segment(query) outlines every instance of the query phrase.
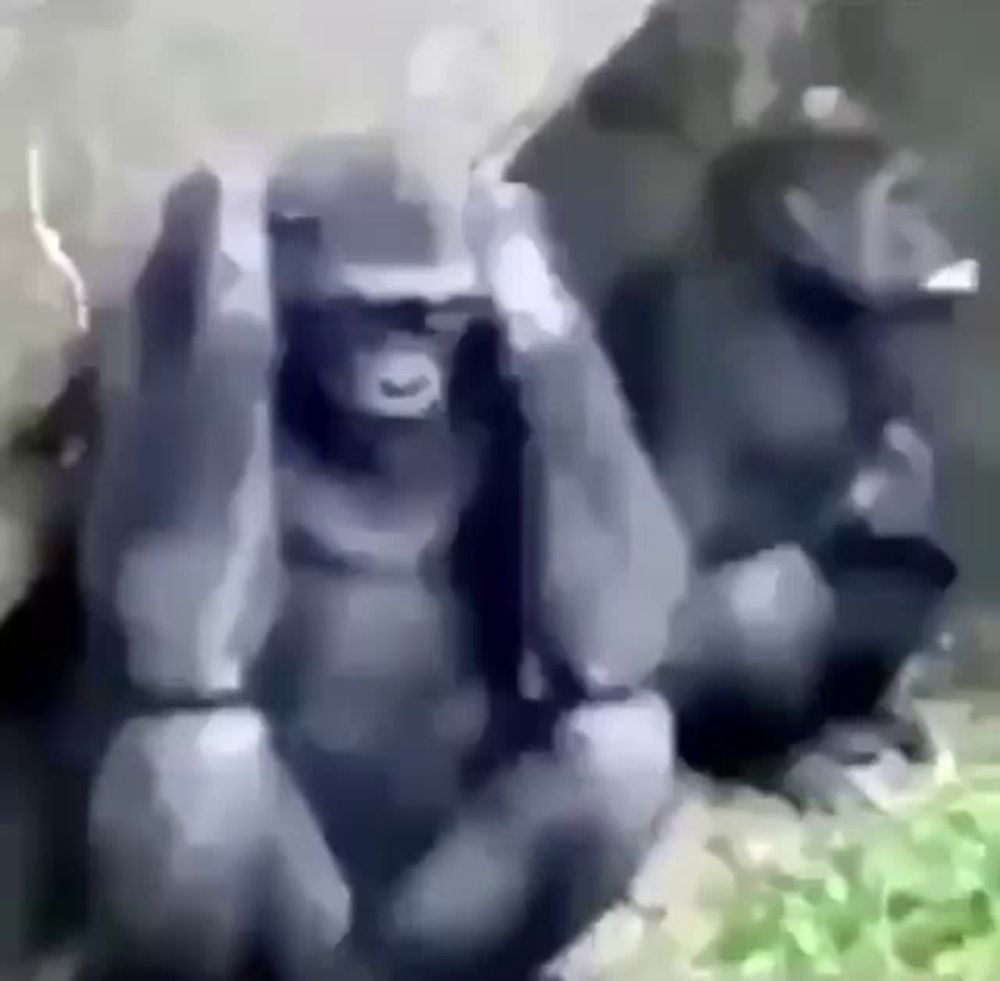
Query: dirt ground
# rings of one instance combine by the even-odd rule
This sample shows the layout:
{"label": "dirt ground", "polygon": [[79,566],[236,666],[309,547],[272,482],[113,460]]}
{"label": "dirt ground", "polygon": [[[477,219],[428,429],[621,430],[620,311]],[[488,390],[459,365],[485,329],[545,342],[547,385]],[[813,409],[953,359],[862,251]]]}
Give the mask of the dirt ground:
{"label": "dirt ground", "polygon": [[[755,857],[793,861],[811,828],[839,819],[816,815],[803,820],[788,806],[777,799],[742,789],[723,794],[689,778],[681,785],[679,808],[665,829],[663,837],[635,884],[630,901],[611,913],[568,954],[560,968],[568,981],[686,981],[700,976],[684,965],[710,938],[718,918],[714,910],[727,894],[733,880],[716,853],[718,841],[737,846]],[[974,763],[1000,760],[1000,694],[959,692],[920,703],[922,713],[940,744],[960,762]]]}

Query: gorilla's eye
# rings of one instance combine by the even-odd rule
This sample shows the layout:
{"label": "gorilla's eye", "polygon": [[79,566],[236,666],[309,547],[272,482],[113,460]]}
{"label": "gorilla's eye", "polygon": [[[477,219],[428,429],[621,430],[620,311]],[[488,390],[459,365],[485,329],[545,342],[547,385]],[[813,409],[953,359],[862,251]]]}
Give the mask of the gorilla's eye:
{"label": "gorilla's eye", "polygon": [[454,336],[462,335],[474,324],[479,321],[490,319],[493,314],[493,309],[488,299],[474,295],[455,297],[446,301],[428,305],[425,314],[425,324],[431,332]]}
{"label": "gorilla's eye", "polygon": [[472,318],[469,311],[457,309],[440,308],[430,307],[426,313],[425,322],[428,329],[434,332],[450,334],[458,334],[462,333]]}

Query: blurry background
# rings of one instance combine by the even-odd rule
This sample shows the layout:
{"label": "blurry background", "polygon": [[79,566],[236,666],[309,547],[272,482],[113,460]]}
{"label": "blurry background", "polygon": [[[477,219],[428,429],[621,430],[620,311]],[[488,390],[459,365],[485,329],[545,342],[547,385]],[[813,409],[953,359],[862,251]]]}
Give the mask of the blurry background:
{"label": "blurry background", "polygon": [[[304,133],[388,126],[423,138],[425,166],[450,181],[494,129],[544,91],[557,88],[642,18],[647,3],[633,0],[188,0],[0,0],[0,415],[5,427],[54,396],[63,378],[62,346],[73,334],[68,290],[33,239],[27,202],[26,147],[40,146],[47,214],[87,276],[96,301],[135,275],[155,226],[160,190],[185,169],[232,146],[268,155]],[[990,0],[664,0],[581,100],[550,124],[530,164],[551,195],[557,228],[577,245],[575,269],[581,288],[596,302],[623,263],[652,250],[679,249],[709,157],[812,84],[838,84],[877,111],[889,129],[931,158],[945,206],[983,259],[983,296],[967,310],[957,334],[949,458],[943,464],[951,524],[963,565],[960,681],[1000,683],[1000,526],[990,504],[1000,486],[1000,413],[993,418],[992,376],[1000,365],[1000,340],[992,326],[1000,207],[992,190],[1000,176],[1000,125],[992,102],[1000,86],[994,70],[1000,8]],[[0,611],[14,602],[30,573],[33,533],[49,500],[45,472],[6,465],[0,472]],[[406,66],[422,44],[423,92],[416,92]]]}

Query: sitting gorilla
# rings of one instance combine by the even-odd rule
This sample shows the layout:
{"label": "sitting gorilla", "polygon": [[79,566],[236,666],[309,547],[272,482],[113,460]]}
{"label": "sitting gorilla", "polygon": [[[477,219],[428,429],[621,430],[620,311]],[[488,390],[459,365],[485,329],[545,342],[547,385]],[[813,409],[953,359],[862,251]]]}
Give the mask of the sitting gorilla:
{"label": "sitting gorilla", "polygon": [[[671,714],[646,683],[667,646],[670,610],[685,588],[686,550],[595,339],[553,273],[536,203],[529,189],[473,182],[466,231],[476,261],[440,257],[428,204],[401,196],[390,152],[372,140],[310,142],[270,174],[200,171],[179,184],[166,201],[159,242],[135,293],[136,382],[105,401],[101,444],[82,549],[91,678],[111,729],[90,802],[95,926],[86,974],[93,977],[227,977],[260,955],[283,978],[336,976],[356,960],[391,978],[528,978],[624,892],[671,795]],[[549,697],[531,702],[519,690],[522,661],[528,651],[546,668]]]}
{"label": "sitting gorilla", "polygon": [[[924,747],[918,727],[887,704],[902,667],[927,639],[955,570],[935,524],[934,439],[942,402],[938,390],[957,287],[947,276],[964,271],[915,193],[917,175],[908,156],[894,152],[869,124],[844,131],[805,122],[747,140],[720,159],[709,177],[703,211],[708,249],[688,268],[655,263],[624,278],[606,313],[602,336],[636,417],[637,429],[690,533],[698,575],[676,620],[672,656],[659,677],[677,718],[680,755],[694,767],[729,776],[759,767],[796,794],[835,793],[834,782],[795,790],[801,767],[786,771],[789,755],[825,731],[828,753],[805,757],[843,765],[888,743],[917,755]],[[838,736],[865,732],[867,749]]]}

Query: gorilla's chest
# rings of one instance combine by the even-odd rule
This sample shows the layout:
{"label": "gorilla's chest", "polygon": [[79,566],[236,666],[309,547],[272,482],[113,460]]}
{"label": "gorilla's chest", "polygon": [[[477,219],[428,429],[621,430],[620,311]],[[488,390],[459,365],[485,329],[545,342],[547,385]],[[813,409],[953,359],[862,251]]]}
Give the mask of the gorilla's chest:
{"label": "gorilla's chest", "polygon": [[807,538],[833,498],[840,493],[858,446],[850,381],[834,348],[777,310],[758,304],[738,304],[739,294],[727,295],[710,296],[715,316],[704,316],[706,293],[693,290],[674,325],[671,371],[675,400],[666,472],[697,539],[705,543],[729,541],[731,550],[753,549],[779,540]]}
{"label": "gorilla's chest", "polygon": [[473,448],[456,440],[422,462],[434,471],[409,485],[366,481],[312,465],[293,455],[284,458],[278,488],[283,521],[288,591],[272,654],[288,672],[296,722],[332,750],[408,742],[414,750],[433,733],[476,725],[467,718],[475,669],[465,608],[454,590],[450,569],[451,550],[464,513],[476,491],[477,458]]}
{"label": "gorilla's chest", "polygon": [[457,438],[442,445],[430,445],[414,461],[415,472],[410,476],[381,480],[319,466],[288,449],[280,465],[278,489],[286,557],[289,565],[319,567],[347,576],[413,579],[446,558],[464,513],[477,491],[478,457],[475,447]]}

